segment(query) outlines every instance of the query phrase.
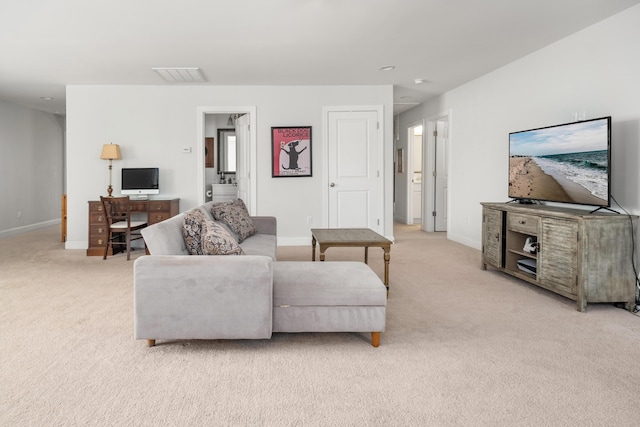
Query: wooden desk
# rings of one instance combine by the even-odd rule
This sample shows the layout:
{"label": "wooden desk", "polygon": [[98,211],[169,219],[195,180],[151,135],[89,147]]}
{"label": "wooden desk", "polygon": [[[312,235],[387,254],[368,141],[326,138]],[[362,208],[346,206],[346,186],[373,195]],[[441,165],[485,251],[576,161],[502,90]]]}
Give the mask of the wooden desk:
{"label": "wooden desk", "polygon": [[383,249],[385,266],[384,283],[388,293],[389,287],[389,268],[391,241],[368,228],[337,228],[333,229],[311,229],[312,235],[312,261],[315,261],[316,243],[319,243],[320,261],[325,261],[325,251],[330,247],[364,247],[364,262],[368,264],[368,247],[379,247]]}
{"label": "wooden desk", "polygon": [[[100,201],[89,201],[89,222],[88,243],[87,256],[102,256],[104,253],[104,248],[107,243],[108,231],[103,211],[103,207]],[[179,198],[173,199],[163,199],[131,200],[130,204],[132,212],[137,212],[142,214],[146,214],[146,221],[148,225],[160,222],[176,215],[179,213]]]}

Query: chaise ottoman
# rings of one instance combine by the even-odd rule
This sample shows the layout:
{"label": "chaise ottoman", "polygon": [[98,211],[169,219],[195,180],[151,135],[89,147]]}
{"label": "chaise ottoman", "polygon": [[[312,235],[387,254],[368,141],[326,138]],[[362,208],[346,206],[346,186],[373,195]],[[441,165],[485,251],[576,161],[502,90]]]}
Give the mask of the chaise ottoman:
{"label": "chaise ottoman", "polygon": [[274,263],[273,296],[273,332],[370,332],[373,347],[379,347],[380,335],[385,329],[387,294],[386,288],[380,279],[369,266],[361,262],[278,262]]}

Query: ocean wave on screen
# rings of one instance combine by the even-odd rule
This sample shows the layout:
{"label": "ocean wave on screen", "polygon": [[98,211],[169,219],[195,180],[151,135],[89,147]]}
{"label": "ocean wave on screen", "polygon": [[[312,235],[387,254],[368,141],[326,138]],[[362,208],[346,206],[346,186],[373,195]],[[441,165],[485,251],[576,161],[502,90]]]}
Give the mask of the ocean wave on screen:
{"label": "ocean wave on screen", "polygon": [[542,157],[535,157],[535,161],[544,172],[550,175],[560,175],[584,188],[596,197],[607,200],[608,196],[608,175],[606,163],[603,168],[601,162],[592,162],[583,160]]}

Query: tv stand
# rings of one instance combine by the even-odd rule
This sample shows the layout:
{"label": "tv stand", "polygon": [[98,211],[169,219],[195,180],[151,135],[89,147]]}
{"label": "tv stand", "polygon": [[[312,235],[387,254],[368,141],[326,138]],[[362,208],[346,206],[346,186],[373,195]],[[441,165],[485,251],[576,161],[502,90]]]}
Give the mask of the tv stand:
{"label": "tv stand", "polygon": [[[591,213],[584,210],[542,205],[523,205],[503,203],[480,203],[483,207],[481,268],[485,270],[489,266],[535,285],[576,301],[576,309],[584,312],[588,303],[624,303],[627,310],[633,311],[635,307],[635,275],[633,266],[634,242],[638,217],[600,212]],[[536,250],[531,250],[532,241]],[[528,237],[530,245],[526,245]]]}

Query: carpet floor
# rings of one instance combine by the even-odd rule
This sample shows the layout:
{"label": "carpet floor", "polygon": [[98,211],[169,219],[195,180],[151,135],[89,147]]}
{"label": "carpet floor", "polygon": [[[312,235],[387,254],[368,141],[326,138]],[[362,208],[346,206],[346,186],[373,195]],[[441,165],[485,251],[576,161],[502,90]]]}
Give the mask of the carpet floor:
{"label": "carpet floor", "polygon": [[[350,333],[274,334],[271,340],[160,341],[153,349],[133,339],[132,262],[120,254],[106,259],[85,256],[84,251],[62,249],[58,226],[0,239],[0,426],[215,426],[422,426],[426,425],[523,426],[631,426],[640,425],[640,317],[610,304],[590,304],[584,314],[576,311],[574,302],[495,271],[481,271],[479,251],[448,240],[443,233],[423,233],[415,227],[396,225],[391,257],[387,326],[378,349],[370,346],[370,334]],[[311,247],[279,247],[279,260],[310,260]],[[327,250],[327,260],[363,260],[362,249],[334,248]],[[370,249],[369,265],[381,276],[384,269],[382,250]],[[144,254],[136,250],[133,259]]]}

